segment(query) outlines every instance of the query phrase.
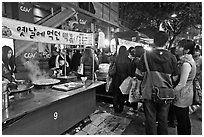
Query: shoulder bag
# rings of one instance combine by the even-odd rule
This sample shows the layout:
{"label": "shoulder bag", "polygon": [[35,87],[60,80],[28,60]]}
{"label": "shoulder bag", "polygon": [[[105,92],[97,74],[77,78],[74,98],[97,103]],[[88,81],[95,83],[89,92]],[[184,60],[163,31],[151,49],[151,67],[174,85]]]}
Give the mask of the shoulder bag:
{"label": "shoulder bag", "polygon": [[149,77],[152,88],[152,101],[156,103],[161,103],[165,104],[172,103],[175,97],[173,88],[162,87],[158,87],[153,84],[153,79],[152,79],[149,67],[147,60],[147,56],[145,51],[144,55],[144,59],[147,70],[147,74]]}

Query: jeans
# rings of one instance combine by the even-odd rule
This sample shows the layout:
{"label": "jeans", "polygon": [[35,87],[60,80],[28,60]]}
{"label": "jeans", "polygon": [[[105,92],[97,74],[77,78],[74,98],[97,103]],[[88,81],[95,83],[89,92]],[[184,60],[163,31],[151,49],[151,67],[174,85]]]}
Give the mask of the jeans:
{"label": "jeans", "polygon": [[174,107],[175,113],[177,121],[177,134],[180,135],[191,135],[191,124],[189,114],[189,107],[183,108],[175,106]]}
{"label": "jeans", "polygon": [[[168,113],[170,105],[171,104],[163,104],[155,103],[150,100],[144,100],[144,105],[145,119],[146,117],[145,124],[145,130],[147,135],[168,135]],[[158,126],[156,125],[156,121],[158,121]]]}
{"label": "jeans", "polygon": [[175,124],[176,118],[175,114],[174,107],[173,105],[170,105],[168,116],[168,122],[172,124]]}

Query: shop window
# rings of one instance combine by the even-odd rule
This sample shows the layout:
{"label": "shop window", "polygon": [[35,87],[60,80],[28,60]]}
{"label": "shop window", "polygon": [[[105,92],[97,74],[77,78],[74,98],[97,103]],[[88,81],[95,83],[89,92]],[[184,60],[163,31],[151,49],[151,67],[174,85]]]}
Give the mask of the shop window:
{"label": "shop window", "polygon": [[95,14],[96,11],[95,10],[94,6],[92,2],[79,2],[79,6],[80,8],[90,12],[94,14]]}

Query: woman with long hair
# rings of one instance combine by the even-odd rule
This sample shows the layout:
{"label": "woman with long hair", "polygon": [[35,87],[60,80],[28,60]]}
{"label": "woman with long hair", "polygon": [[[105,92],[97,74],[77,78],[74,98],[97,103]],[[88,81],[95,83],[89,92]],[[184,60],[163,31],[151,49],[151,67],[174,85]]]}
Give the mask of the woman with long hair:
{"label": "woman with long hair", "polygon": [[16,81],[15,80],[14,72],[15,70],[15,65],[14,61],[13,50],[12,51],[11,47],[5,45],[5,46],[2,47],[2,77],[3,79],[1,80],[6,80],[11,83],[12,82]]}
{"label": "woman with long hair", "polygon": [[119,87],[126,78],[131,75],[131,66],[130,61],[128,57],[128,52],[125,46],[121,46],[119,49],[119,52],[117,56],[116,57],[115,63],[116,67],[116,73],[114,77],[113,78],[113,87],[114,97],[113,101],[114,111],[116,113],[121,113],[123,110],[125,98],[121,91],[120,91]]}

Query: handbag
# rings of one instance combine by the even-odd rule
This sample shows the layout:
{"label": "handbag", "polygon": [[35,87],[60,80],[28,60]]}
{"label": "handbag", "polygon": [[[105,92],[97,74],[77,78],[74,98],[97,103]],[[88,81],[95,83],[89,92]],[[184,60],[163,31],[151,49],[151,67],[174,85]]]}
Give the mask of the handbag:
{"label": "handbag", "polygon": [[116,73],[116,66],[115,62],[114,62],[110,64],[108,72],[109,76],[113,77]]}
{"label": "handbag", "polygon": [[173,88],[163,87],[158,87],[153,84],[153,82],[150,72],[149,65],[148,65],[146,52],[145,51],[144,58],[145,63],[147,70],[147,74],[149,77],[152,88],[152,101],[156,103],[161,103],[165,104],[172,103],[175,97],[174,93],[174,89]]}
{"label": "handbag", "polygon": [[193,81],[193,104],[191,105],[201,105],[202,103],[202,91],[200,85],[200,84],[197,78],[196,77]]}
{"label": "handbag", "polygon": [[130,90],[132,86],[132,82],[133,78],[129,76],[122,82],[122,83],[119,88],[121,90],[122,94],[127,94],[125,95],[129,94]]}

